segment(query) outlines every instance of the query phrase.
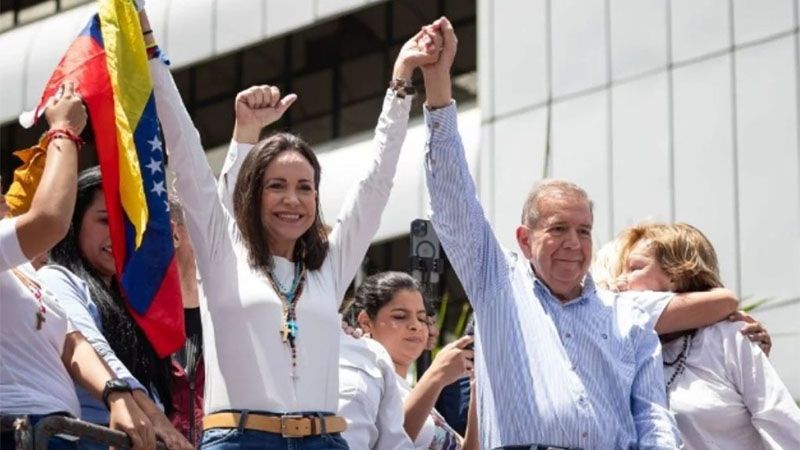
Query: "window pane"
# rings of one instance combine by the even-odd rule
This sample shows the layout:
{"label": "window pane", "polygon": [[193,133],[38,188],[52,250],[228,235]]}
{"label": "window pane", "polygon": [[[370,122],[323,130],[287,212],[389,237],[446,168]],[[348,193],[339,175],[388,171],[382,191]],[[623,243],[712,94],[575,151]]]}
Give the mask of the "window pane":
{"label": "window pane", "polygon": [[609,183],[608,176],[610,165],[608,154],[607,93],[604,91],[599,93],[580,97],[554,105],[552,121],[552,168],[551,173],[553,177],[566,179],[576,183],[585,189],[594,202],[594,236],[596,241],[603,242],[611,238],[612,232],[610,225],[611,219]]}
{"label": "window pane", "polygon": [[603,0],[560,0],[551,2],[552,29],[553,91],[556,97],[601,85],[606,82],[606,48],[605,9]]}
{"label": "window pane", "polygon": [[731,96],[730,59],[727,55],[674,70],[674,128],[675,190],[676,220],[690,223],[703,231],[717,249],[723,281],[729,288],[738,289],[735,228],[734,223],[737,218],[735,212]]}
{"label": "window pane", "polygon": [[614,79],[631,76],[666,66],[666,7],[666,3],[660,0],[611,0],[610,5],[610,13],[612,54],[612,75]]}
{"label": "window pane", "polygon": [[798,125],[794,44],[794,38],[791,37],[738,51],[736,56],[737,74],[737,102],[739,170],[739,199],[741,234],[742,294],[748,295],[789,297],[800,295],[800,283],[787,283],[786,280],[797,280],[800,269],[800,165],[798,161],[797,129]]}
{"label": "window pane", "polygon": [[488,40],[494,44],[488,51],[487,59],[488,69],[483,69],[484,73],[492,74],[493,81],[487,88],[493,87],[495,114],[500,115],[545,101],[547,94],[546,40],[545,8],[543,1],[507,2],[491,2],[493,35]]}
{"label": "window pane", "polygon": [[612,138],[613,156],[614,232],[648,218],[664,221],[670,220],[671,191],[668,116],[667,76],[663,73],[615,87],[612,95],[613,113]]}
{"label": "window pane", "polygon": [[682,61],[724,49],[730,46],[728,1],[718,0],[672,0],[671,9],[673,61]]}
{"label": "window pane", "polygon": [[794,25],[793,15],[794,9],[793,0],[760,0],[756,2],[748,0],[734,0],[735,39],[737,44],[744,43],[792,29]]}

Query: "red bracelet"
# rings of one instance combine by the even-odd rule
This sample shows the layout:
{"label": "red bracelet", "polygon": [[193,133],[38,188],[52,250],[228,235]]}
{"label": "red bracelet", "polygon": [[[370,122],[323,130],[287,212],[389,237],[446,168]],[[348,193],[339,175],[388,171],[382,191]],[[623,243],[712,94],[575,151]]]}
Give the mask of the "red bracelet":
{"label": "red bracelet", "polygon": [[67,129],[50,129],[45,135],[45,140],[48,146],[52,140],[57,139],[67,139],[73,142],[76,146],[79,151],[85,143],[83,139],[82,139],[71,131]]}

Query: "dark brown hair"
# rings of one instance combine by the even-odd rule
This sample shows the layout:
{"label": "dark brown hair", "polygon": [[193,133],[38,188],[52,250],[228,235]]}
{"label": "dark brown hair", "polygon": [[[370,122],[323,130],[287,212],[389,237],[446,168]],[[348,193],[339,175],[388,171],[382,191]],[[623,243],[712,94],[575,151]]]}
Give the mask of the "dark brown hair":
{"label": "dark brown hair", "polygon": [[76,203],[68,234],[51,250],[50,259],[56,266],[50,266],[55,270],[62,270],[58,266],[63,266],[87,284],[91,299],[98,311],[103,334],[114,353],[135,378],[148,389],[148,394],[153,398],[155,393],[164,406],[167,414],[173,412],[173,407],[170,386],[172,379],[171,358],[159,358],[151,344],[128,310],[124,299],[122,290],[116,278],[112,278],[111,285],[107,284],[93,265],[88,261],[80,250],[79,241],[84,216],[97,196],[102,196],[102,176],[98,166],[81,171],[78,177]]}
{"label": "dark brown hair", "polygon": [[367,315],[373,320],[377,317],[378,311],[391,302],[397,293],[404,290],[421,293],[421,287],[418,281],[406,273],[394,271],[379,272],[366,278],[356,291],[355,296],[355,301],[351,307],[356,308],[356,314],[362,310],[366,311]]}
{"label": "dark brown hair", "polygon": [[281,153],[289,151],[297,152],[307,160],[314,170],[314,186],[316,193],[316,214],[313,224],[298,240],[294,250],[294,258],[300,258],[309,270],[318,270],[327,255],[328,249],[327,233],[321,217],[321,211],[319,203],[319,192],[321,169],[318,159],[308,144],[299,137],[289,133],[281,132],[272,135],[260,141],[250,152],[244,160],[234,188],[233,197],[234,215],[248,254],[249,263],[254,268],[268,271],[272,266],[272,252],[266,239],[261,219],[261,198],[263,190],[263,176],[266,169]]}

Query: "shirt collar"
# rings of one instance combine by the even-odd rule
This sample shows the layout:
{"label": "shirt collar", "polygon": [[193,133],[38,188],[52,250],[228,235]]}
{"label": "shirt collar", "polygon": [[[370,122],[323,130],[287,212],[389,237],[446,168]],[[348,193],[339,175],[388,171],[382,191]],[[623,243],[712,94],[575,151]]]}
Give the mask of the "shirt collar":
{"label": "shirt collar", "polygon": [[596,286],[591,276],[591,274],[587,273],[584,278],[582,284],[581,294],[577,297],[566,302],[563,302],[553,295],[548,286],[536,275],[531,266],[530,262],[526,261],[526,265],[528,274],[532,279],[534,283],[534,288],[535,292],[543,294],[543,297],[566,307],[577,303],[581,303],[585,300],[593,297],[596,292]]}

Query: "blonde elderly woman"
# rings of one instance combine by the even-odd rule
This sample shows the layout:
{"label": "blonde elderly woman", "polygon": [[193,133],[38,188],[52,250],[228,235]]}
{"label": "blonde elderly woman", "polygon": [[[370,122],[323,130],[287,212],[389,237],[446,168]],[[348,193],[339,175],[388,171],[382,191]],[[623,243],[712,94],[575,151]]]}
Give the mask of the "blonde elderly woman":
{"label": "blonde elderly woman", "polygon": [[[671,324],[674,332],[662,335],[665,382],[670,404],[687,449],[777,449],[800,448],[800,410],[759,346],[747,339],[741,332],[739,322],[723,321],[705,326],[693,325],[704,318],[697,316],[691,326],[680,326],[680,321],[664,317],[675,313],[668,297],[660,302],[642,305],[654,322]],[[694,292],[708,296],[725,295],[720,280],[716,251],[701,231],[687,224],[679,223],[674,225],[656,224],[635,226],[621,232],[612,248],[617,252],[608,261],[608,272],[621,290],[685,292]]]}

